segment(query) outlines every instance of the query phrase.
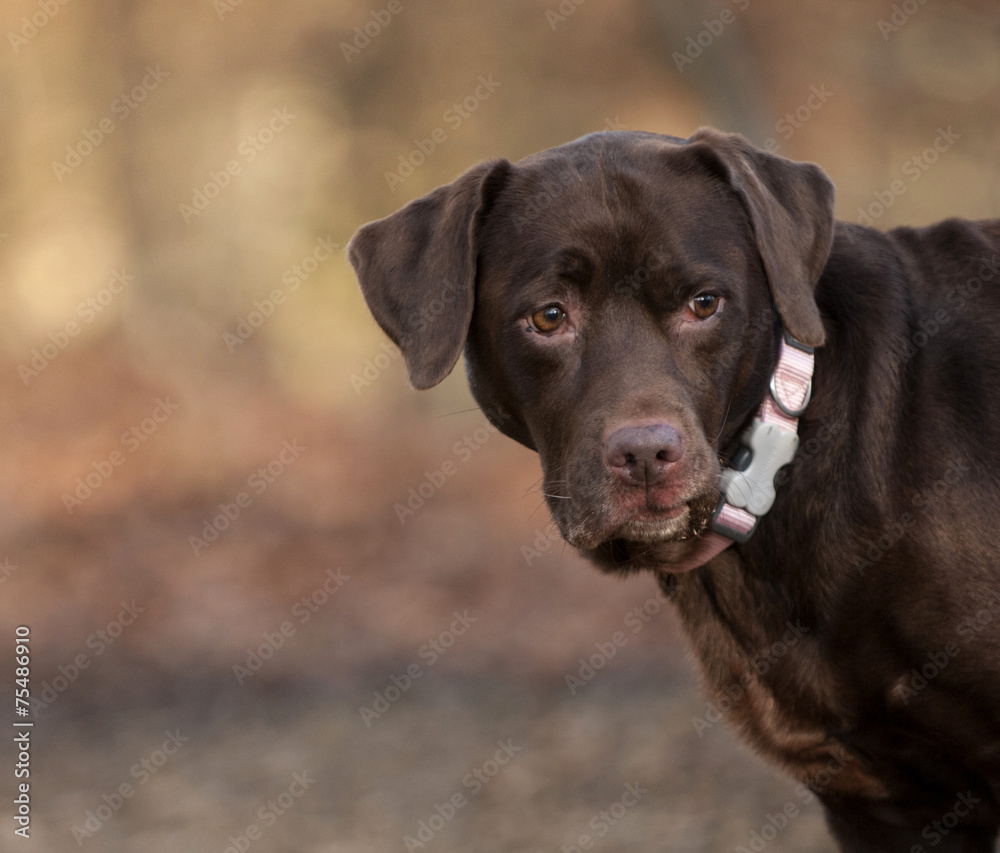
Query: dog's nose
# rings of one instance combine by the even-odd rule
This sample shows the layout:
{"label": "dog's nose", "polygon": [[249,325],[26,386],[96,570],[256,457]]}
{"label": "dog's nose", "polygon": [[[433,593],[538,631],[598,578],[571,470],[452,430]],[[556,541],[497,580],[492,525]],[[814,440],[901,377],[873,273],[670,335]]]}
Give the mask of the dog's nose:
{"label": "dog's nose", "polygon": [[643,426],[623,426],[613,431],[607,438],[605,459],[607,464],[628,485],[655,485],[664,480],[669,470],[683,456],[683,440],[679,432],[669,424],[657,423]]}

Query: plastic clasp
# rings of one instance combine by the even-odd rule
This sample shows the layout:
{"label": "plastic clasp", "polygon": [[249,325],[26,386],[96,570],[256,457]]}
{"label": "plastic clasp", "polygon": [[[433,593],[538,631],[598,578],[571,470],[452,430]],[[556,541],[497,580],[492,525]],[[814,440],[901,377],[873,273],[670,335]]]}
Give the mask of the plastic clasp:
{"label": "plastic clasp", "polygon": [[754,516],[760,517],[769,511],[776,497],[774,480],[779,470],[793,460],[798,447],[798,433],[755,419],[743,436],[742,443],[752,454],[749,464],[742,470],[727,468],[720,473],[720,490],[726,502],[732,506],[746,510]]}

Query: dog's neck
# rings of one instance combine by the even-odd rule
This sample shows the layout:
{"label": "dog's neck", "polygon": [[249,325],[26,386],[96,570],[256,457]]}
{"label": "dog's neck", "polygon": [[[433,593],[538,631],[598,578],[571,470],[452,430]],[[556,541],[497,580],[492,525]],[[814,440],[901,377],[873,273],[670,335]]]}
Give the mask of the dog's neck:
{"label": "dog's neck", "polygon": [[721,496],[709,530],[702,536],[693,552],[682,561],[670,567],[672,572],[686,572],[704,565],[735,542],[746,542],[754,532],[759,519],[769,511],[775,498],[775,477],[780,469],[792,461],[798,446],[798,421],[811,399],[814,356],[812,348],[804,346],[785,334],[781,341],[778,360],[771,377],[769,390],[750,425],[742,434],[739,449],[733,456],[730,466],[723,469],[720,479]]}

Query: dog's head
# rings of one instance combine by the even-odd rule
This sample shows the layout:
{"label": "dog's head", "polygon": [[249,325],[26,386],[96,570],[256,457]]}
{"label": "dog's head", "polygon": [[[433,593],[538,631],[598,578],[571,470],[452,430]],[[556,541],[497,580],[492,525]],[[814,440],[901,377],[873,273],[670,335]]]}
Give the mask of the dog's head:
{"label": "dog's head", "polygon": [[598,133],[511,164],[504,160],[482,163],[452,182],[357,232],[348,250],[368,304],[380,326],[402,350],[413,386],[423,389],[437,384],[452,370],[464,346],[472,393],[498,429],[540,453],[549,508],[566,540],[606,568],[667,567],[684,558],[708,523],[719,497],[720,449],[727,447],[764,397],[782,327],[804,344],[821,346],[825,333],[813,293],[830,251],[833,226],[833,186],[819,168],[770,156],[738,137],[703,129],[686,141],[647,133]]}

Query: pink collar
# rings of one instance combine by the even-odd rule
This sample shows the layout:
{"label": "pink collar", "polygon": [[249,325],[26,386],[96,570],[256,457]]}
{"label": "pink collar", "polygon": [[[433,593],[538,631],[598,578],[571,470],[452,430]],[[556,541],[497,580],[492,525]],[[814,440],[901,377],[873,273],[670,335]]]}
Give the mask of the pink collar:
{"label": "pink collar", "polygon": [[813,349],[794,340],[786,333],[783,337],[778,361],[770,383],[770,393],[763,401],[754,420],[741,437],[741,446],[732,459],[732,467],[723,469],[720,478],[720,499],[712,518],[711,529],[702,536],[693,554],[681,562],[664,568],[664,573],[682,573],[702,566],[735,542],[744,543],[750,538],[760,517],[767,513],[775,499],[774,479],[780,469],[792,461],[798,446],[798,419],[804,412],[811,398],[814,357]]}

